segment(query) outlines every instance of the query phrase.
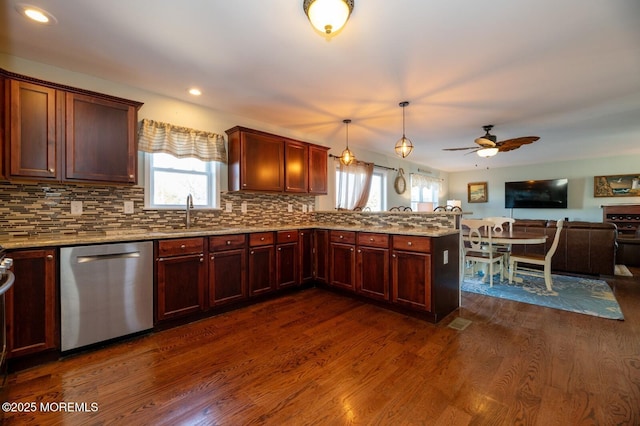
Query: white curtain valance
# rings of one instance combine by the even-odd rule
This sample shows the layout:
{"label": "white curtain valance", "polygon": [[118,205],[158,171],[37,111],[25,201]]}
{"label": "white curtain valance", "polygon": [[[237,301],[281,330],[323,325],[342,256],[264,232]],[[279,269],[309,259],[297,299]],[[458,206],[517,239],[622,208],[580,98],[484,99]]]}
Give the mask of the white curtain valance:
{"label": "white curtain valance", "polygon": [[417,173],[411,173],[410,177],[411,187],[414,188],[414,187],[432,189],[436,189],[441,192],[442,188],[442,179],[432,177]]}
{"label": "white curtain valance", "polygon": [[147,119],[141,121],[138,137],[138,149],[143,152],[156,153],[160,152],[167,153],[179,158],[192,157],[205,161],[227,162],[227,156],[223,136],[218,134],[181,127],[170,124]]}

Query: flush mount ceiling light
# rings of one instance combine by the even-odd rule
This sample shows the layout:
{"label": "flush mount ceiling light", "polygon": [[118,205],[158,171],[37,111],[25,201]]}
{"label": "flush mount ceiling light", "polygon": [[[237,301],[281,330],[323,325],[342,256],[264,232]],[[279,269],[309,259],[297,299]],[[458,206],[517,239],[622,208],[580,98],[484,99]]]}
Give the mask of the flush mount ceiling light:
{"label": "flush mount ceiling light", "polygon": [[188,91],[191,95],[195,96],[199,96],[203,93],[197,88],[192,88]]}
{"label": "flush mount ceiling light", "polygon": [[405,107],[409,105],[408,101],[399,102],[399,106],[402,107],[403,127],[403,133],[401,139],[397,142],[395,146],[395,150],[396,154],[405,159],[409,154],[410,155],[413,150],[413,145],[411,141],[405,135],[405,115],[404,111]]}
{"label": "flush mount ceiling light", "polygon": [[351,164],[355,159],[355,157],[353,153],[349,150],[348,141],[348,125],[353,120],[347,119],[346,119],[342,121],[344,122],[346,126],[346,147],[344,151],[342,153],[340,157],[340,162],[347,166]]}
{"label": "flush mount ceiling light", "polygon": [[18,13],[27,18],[38,23],[46,25],[53,25],[57,23],[57,19],[52,14],[41,8],[31,5],[23,3],[19,3],[15,6]]}
{"label": "flush mount ceiling light", "polygon": [[308,17],[313,27],[326,34],[331,34],[338,31],[344,26],[353,10],[354,6],[354,0],[303,0],[303,6],[304,12]]}

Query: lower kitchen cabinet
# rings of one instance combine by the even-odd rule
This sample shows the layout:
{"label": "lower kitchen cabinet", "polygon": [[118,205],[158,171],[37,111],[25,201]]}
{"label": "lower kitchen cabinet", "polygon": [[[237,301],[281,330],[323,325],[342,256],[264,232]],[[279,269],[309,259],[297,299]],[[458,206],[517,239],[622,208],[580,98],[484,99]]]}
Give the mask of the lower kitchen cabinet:
{"label": "lower kitchen cabinet", "polygon": [[262,232],[260,233],[254,233],[249,235],[249,246],[248,267],[249,273],[248,277],[249,287],[249,297],[274,291],[276,289],[275,280],[275,241],[273,232]]}
{"label": "lower kitchen cabinet", "polygon": [[247,265],[247,259],[246,236],[243,234],[216,236],[209,238],[209,303],[210,307],[214,307],[244,300],[248,298],[246,273]]}
{"label": "lower kitchen cabinet", "polygon": [[314,232],[314,239],[313,243],[314,247],[314,270],[313,272],[315,280],[323,284],[329,284],[329,231],[325,229],[316,229]]}
{"label": "lower kitchen cabinet", "polygon": [[280,289],[299,285],[299,251],[298,242],[299,234],[297,230],[279,231],[276,234],[276,262],[277,288]]}
{"label": "lower kitchen cabinet", "polygon": [[429,253],[414,251],[398,250],[394,249],[392,256],[392,270],[393,302],[397,304],[428,311],[431,311],[431,256]]}
{"label": "lower kitchen cabinet", "polygon": [[156,322],[179,318],[191,315],[204,310],[205,306],[206,272],[206,266],[204,262],[204,238],[190,238],[186,239],[164,240],[156,242]]}
{"label": "lower kitchen cabinet", "polygon": [[9,252],[7,256],[15,260],[12,269],[17,280],[5,295],[6,311],[7,342],[7,350],[8,358],[13,358],[58,349],[59,331],[57,318],[56,263],[56,250],[48,248]]}
{"label": "lower kitchen cabinet", "polygon": [[329,234],[330,238],[329,249],[330,247],[330,278],[329,285],[353,291],[355,291],[355,280],[356,262],[355,249],[356,233],[351,231],[337,231],[331,230]]}
{"label": "lower kitchen cabinet", "polygon": [[303,285],[314,280],[314,268],[313,264],[314,260],[314,241],[313,237],[314,233],[313,230],[304,230],[299,232],[300,276],[299,282]]}
{"label": "lower kitchen cabinet", "polygon": [[389,261],[390,257],[389,248],[389,237],[387,234],[367,233],[359,232],[357,237],[358,245],[356,259],[357,263],[356,268],[356,291],[361,294],[371,298],[389,301],[390,296],[389,285]]}

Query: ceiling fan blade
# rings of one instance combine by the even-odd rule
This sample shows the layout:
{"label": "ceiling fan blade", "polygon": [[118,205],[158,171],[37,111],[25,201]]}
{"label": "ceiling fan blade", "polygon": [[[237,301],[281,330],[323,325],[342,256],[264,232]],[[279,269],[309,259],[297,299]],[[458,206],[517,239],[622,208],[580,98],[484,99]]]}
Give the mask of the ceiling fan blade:
{"label": "ceiling fan blade", "polygon": [[511,139],[505,140],[497,143],[496,147],[497,146],[500,152],[505,152],[517,149],[523,145],[530,144],[540,139],[538,136],[528,136],[526,137],[522,137]]}
{"label": "ceiling fan blade", "polygon": [[459,148],[448,148],[442,149],[445,151],[458,151],[463,150],[476,149],[479,147],[463,147]]}

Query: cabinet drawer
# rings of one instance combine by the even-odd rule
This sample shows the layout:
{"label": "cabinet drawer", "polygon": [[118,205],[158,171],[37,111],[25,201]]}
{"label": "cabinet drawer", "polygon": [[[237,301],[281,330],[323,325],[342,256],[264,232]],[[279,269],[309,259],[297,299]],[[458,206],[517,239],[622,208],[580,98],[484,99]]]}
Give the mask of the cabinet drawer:
{"label": "cabinet drawer", "polygon": [[389,244],[389,235],[387,234],[373,233],[359,232],[357,238],[358,245],[363,246],[384,248],[388,248]]}
{"label": "cabinet drawer", "polygon": [[404,235],[393,235],[393,249],[402,250],[421,252],[427,253],[431,251],[431,241],[430,237],[424,237]]}
{"label": "cabinet drawer", "polygon": [[330,230],[330,242],[337,242],[351,244],[355,244],[356,240],[356,232],[350,231],[340,231]]}
{"label": "cabinet drawer", "polygon": [[249,234],[249,246],[253,247],[266,245],[270,245],[274,243],[274,232],[262,232],[260,233],[255,233]]}
{"label": "cabinet drawer", "polygon": [[216,251],[234,249],[242,248],[245,246],[246,238],[245,234],[236,234],[234,235],[230,235],[216,236],[210,237],[209,244],[209,251]]}
{"label": "cabinet drawer", "polygon": [[281,243],[294,242],[298,241],[298,232],[297,230],[293,230],[291,231],[278,231],[277,234],[277,243]]}
{"label": "cabinet drawer", "polygon": [[159,257],[163,257],[181,255],[202,253],[204,248],[204,238],[186,238],[184,239],[180,239],[164,240],[158,241],[158,251]]}

